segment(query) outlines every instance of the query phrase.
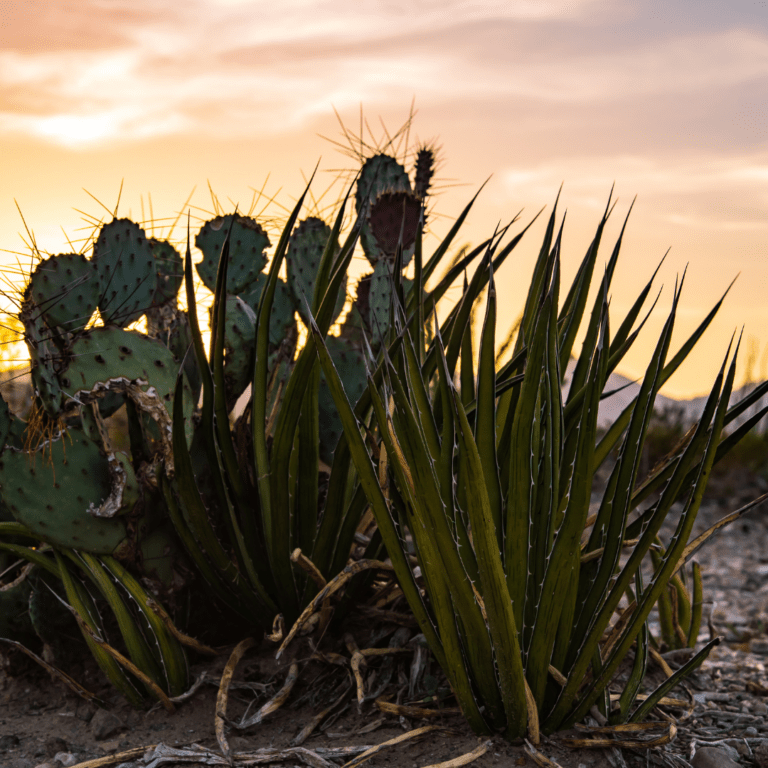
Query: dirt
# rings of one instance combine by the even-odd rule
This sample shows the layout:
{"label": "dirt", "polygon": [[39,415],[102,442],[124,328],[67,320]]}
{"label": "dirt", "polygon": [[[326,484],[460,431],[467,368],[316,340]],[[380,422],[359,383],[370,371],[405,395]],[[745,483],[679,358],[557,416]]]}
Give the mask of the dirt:
{"label": "dirt", "polygon": [[[234,764],[245,765],[247,756],[269,748],[279,751],[265,764],[278,766],[310,765],[325,755],[331,765],[343,765],[366,747],[373,747],[430,725],[421,735],[381,749],[366,765],[424,768],[478,753],[471,763],[475,767],[553,765],[568,768],[649,765],[683,765],[690,739],[684,738],[685,722],[680,722],[677,741],[662,749],[574,749],[567,740],[584,734],[570,730],[541,739],[535,758],[522,740],[510,743],[499,737],[478,739],[459,714],[443,714],[426,720],[383,713],[374,700],[366,701],[359,712],[349,663],[350,651],[344,637],[327,637],[322,644],[325,659],[313,659],[312,636],[295,641],[287,658],[274,662],[275,645],[265,640],[249,649],[235,670],[225,716],[234,723],[256,711],[283,686],[291,661],[299,662],[299,679],[284,704],[260,723],[246,729],[224,728]],[[156,761],[156,765],[226,764],[213,758],[222,754],[215,732],[217,691],[232,645],[215,658],[195,657],[189,680],[205,679],[195,693],[169,713],[159,704],[140,712],[131,708],[108,683],[89,655],[83,653],[81,640],[62,638],[55,662],[104,703],[101,707],[82,699],[15,648],[0,646],[0,768],[71,768],[87,761],[109,758],[98,764],[134,768],[152,765],[149,750],[160,744],[188,752],[177,761]],[[390,657],[369,657],[364,674],[366,692],[380,687],[379,696],[407,704],[439,693],[444,684],[434,662],[420,672],[418,687],[410,700],[407,692],[417,650]],[[347,627],[360,647],[386,646],[395,626],[383,630],[380,623],[358,618]],[[342,697],[341,703],[301,745],[306,752],[289,751],[297,735],[317,714]],[[716,689],[718,680],[699,671],[693,690]],[[384,687],[387,659],[392,660],[388,686]],[[440,704],[427,706],[456,707],[449,697]],[[715,540],[713,546],[728,546],[727,542]],[[198,758],[188,750],[202,748]]]}

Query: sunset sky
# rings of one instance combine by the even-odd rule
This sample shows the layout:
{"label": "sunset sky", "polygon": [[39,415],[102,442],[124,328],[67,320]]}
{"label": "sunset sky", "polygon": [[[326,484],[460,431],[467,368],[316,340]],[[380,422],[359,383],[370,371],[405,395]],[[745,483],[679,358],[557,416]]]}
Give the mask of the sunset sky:
{"label": "sunset sky", "polygon": [[85,190],[113,209],[123,182],[119,216],[149,217],[148,194],[156,220],[173,220],[192,191],[193,214],[206,218],[213,208],[208,183],[227,210],[249,208],[255,188],[289,208],[320,159],[314,191],[318,197],[342,169],[355,164],[322,136],[344,143],[334,107],[347,128],[358,134],[361,107],[372,131],[371,145],[402,126],[415,102],[410,143],[435,139],[441,148],[440,187],[430,231],[438,237],[489,175],[459,243],[481,241],[522,209],[523,225],[544,205],[548,208],[498,275],[501,335],[521,311],[533,261],[551,206],[563,182],[560,212],[567,210],[563,255],[564,280],[570,280],[591,238],[614,182],[618,201],[598,264],[605,262],[631,201],[637,195],[612,293],[612,314],[615,326],[669,248],[657,285],[665,287],[655,315],[621,372],[639,377],[669,307],[676,276],[689,264],[674,345],[680,344],[740,272],[714,326],[664,392],[676,396],[698,395],[709,388],[734,330],[745,326],[742,360],[755,350],[754,376],[768,376],[768,371],[768,269],[768,1],[669,0],[439,1],[284,0],[270,3],[241,0],[130,0],[0,2],[0,250],[0,262],[14,266],[17,252],[29,255],[17,203],[42,252],[70,252],[62,227],[73,242],[83,236],[83,214],[111,218]]}

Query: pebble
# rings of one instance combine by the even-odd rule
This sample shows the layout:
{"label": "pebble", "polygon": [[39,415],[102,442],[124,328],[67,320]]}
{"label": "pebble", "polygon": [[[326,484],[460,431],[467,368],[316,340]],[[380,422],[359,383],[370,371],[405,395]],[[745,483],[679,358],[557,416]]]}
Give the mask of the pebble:
{"label": "pebble", "polygon": [[690,763],[693,768],[740,768],[739,763],[732,759],[727,751],[723,748],[709,747],[700,747],[696,752]]}

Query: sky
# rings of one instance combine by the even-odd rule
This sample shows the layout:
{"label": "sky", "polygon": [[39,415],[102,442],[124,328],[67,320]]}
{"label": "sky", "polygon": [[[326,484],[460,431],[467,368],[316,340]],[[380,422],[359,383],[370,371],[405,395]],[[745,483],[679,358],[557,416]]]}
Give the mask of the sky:
{"label": "sky", "polygon": [[[24,220],[41,252],[68,253],[94,220],[109,220],[120,195],[119,215],[154,221],[160,236],[188,203],[199,222],[213,214],[211,189],[225,211],[249,209],[255,190],[274,201],[263,214],[278,220],[296,199],[319,161],[312,189],[321,209],[338,195],[340,169],[355,168],[342,127],[359,136],[361,109],[369,153],[410,120],[410,148],[431,140],[441,148],[427,251],[432,250],[457,214],[487,179],[458,242],[477,244],[521,211],[520,228],[547,206],[498,275],[499,336],[521,312],[535,255],[561,183],[560,213],[567,211],[563,244],[563,279],[569,282],[587,248],[614,184],[615,206],[597,264],[602,267],[635,196],[611,297],[614,328],[668,250],[655,284],[664,287],[656,311],[619,371],[632,378],[641,376],[668,311],[675,282],[687,267],[673,347],[680,344],[739,275],[715,322],[664,392],[673,396],[700,395],[711,386],[734,331],[744,330],[739,377],[768,375],[768,1],[651,0],[494,0],[350,1],[151,0],[53,0],[40,4],[0,1],[0,262],[12,276],[18,262],[30,264]],[[358,274],[366,270],[363,257],[354,262]]]}

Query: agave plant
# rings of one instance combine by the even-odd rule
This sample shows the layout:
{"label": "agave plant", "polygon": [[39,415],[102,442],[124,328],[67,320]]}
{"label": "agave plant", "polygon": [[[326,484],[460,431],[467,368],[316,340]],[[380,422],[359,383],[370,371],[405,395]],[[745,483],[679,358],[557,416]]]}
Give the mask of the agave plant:
{"label": "agave plant", "polygon": [[[683,444],[642,483],[637,482],[643,443],[656,394],[693,347],[716,312],[718,304],[675,356],[668,361],[670,341],[683,283],[676,287],[670,311],[635,399],[602,437],[598,436],[597,411],[607,380],[646,322],[637,320],[652,285],[652,277],[614,334],[609,324],[608,295],[624,231],[615,245],[590,316],[568,394],[563,394],[564,373],[586,308],[587,295],[609,207],[564,301],[560,296],[560,234],[554,238],[554,210],[537,261],[512,361],[495,370],[496,287],[493,275],[499,238],[492,240],[463,297],[428,344],[421,324],[405,314],[424,305],[417,293],[411,304],[392,302],[394,336],[379,367],[369,373],[367,398],[351,409],[323,341],[322,328],[312,323],[314,342],[340,412],[351,455],[404,594],[468,721],[478,733],[501,731],[510,739],[541,729],[549,733],[580,721],[595,703],[616,723],[641,720],[663,693],[703,661],[717,639],[708,644],[641,705],[637,697],[648,657],[648,616],[695,547],[687,545],[712,465],[746,432],[744,427],[723,438],[723,427],[747,406],[743,402],[728,411],[735,370],[736,351],[718,374],[700,419]],[[652,579],[644,585],[640,570],[674,501],[684,499],[684,511],[669,546],[654,553]],[[487,300],[476,374],[467,337],[467,320],[480,287],[488,285]],[[595,517],[588,516],[595,472],[616,448],[618,454]],[[370,404],[379,448],[378,469],[363,440],[361,403]],[[634,671],[621,693],[608,697],[618,666],[635,647]],[[423,581],[419,584],[408,553],[414,550]],[[698,618],[688,616],[687,631],[697,632]],[[454,383],[459,362],[461,389]],[[655,493],[645,509],[637,505]],[[420,285],[417,246],[416,285]]]}

